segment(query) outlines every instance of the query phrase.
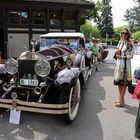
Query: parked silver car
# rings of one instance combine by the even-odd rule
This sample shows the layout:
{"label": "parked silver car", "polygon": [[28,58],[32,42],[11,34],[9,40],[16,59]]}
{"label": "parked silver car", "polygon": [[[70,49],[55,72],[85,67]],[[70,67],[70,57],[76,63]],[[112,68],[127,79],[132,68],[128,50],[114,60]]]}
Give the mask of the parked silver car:
{"label": "parked silver car", "polygon": [[133,93],[134,90],[136,85],[137,79],[135,78],[136,74],[140,67],[140,45],[134,44],[134,55],[132,59],[131,60],[131,65],[132,79],[132,86],[131,84],[128,88],[128,91],[131,93]]}

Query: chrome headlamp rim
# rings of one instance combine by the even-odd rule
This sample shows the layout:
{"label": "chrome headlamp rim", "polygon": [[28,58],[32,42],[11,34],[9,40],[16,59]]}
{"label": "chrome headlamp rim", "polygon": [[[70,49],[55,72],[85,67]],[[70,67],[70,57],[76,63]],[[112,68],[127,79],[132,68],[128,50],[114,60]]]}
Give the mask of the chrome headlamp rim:
{"label": "chrome headlamp rim", "polygon": [[45,77],[50,73],[51,69],[50,63],[46,60],[42,60],[44,59],[40,60],[39,60],[35,63],[34,70],[38,76],[43,77]]}
{"label": "chrome headlamp rim", "polygon": [[5,66],[6,72],[12,75],[15,75],[13,74],[17,73],[18,66],[17,62],[18,61],[13,58],[8,58],[5,62]]}

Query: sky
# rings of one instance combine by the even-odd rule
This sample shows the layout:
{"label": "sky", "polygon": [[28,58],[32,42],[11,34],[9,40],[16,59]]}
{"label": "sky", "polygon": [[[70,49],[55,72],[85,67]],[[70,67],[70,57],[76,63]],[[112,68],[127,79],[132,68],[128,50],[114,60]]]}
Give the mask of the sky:
{"label": "sky", "polygon": [[133,7],[134,5],[134,4],[133,0],[111,0],[111,4],[110,5],[112,6],[113,20],[114,27],[116,27],[128,24],[128,23],[123,20],[124,18],[124,16],[126,9],[129,9]]}

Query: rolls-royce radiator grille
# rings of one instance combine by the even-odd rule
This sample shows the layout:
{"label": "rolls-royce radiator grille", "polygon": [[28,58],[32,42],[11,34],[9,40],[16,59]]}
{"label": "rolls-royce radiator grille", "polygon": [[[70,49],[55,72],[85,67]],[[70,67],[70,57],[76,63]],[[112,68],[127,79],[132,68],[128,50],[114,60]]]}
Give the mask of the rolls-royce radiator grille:
{"label": "rolls-royce radiator grille", "polygon": [[19,60],[18,63],[18,80],[20,85],[29,86],[38,86],[39,82],[39,78],[36,74],[34,70],[34,66],[37,60]]}

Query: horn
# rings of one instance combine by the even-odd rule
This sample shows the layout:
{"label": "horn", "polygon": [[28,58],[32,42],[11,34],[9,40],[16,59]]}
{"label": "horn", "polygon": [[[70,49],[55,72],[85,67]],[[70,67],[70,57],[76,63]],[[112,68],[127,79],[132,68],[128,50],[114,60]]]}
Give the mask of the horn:
{"label": "horn", "polygon": [[11,86],[11,84],[6,84],[5,82],[2,86],[3,90],[6,91],[10,90]]}
{"label": "horn", "polygon": [[38,95],[41,93],[41,88],[37,87],[34,88],[34,93]]}

